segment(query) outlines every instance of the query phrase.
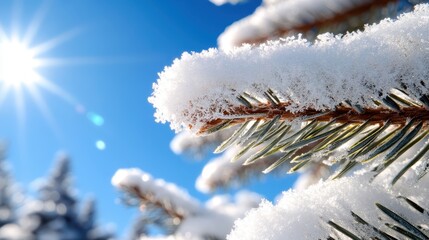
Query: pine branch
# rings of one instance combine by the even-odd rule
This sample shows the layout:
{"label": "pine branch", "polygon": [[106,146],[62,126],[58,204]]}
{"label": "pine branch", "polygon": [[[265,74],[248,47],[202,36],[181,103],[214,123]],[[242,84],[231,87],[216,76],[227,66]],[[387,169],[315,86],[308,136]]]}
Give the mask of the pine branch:
{"label": "pine branch", "polygon": [[[413,12],[402,15],[396,20],[385,20],[376,25],[369,26],[363,31],[340,36],[324,35],[312,44],[303,39],[288,39],[255,46],[245,46],[228,51],[207,50],[200,53],[185,54],[162,72],[150,100],[156,109],[157,121],[169,121],[177,131],[187,126],[194,132],[209,134],[241,124],[235,132],[215,152],[221,152],[235,144],[242,149],[235,158],[252,152],[243,165],[250,165],[276,153],[282,154],[277,161],[265,169],[266,173],[287,162],[296,163],[289,171],[294,172],[312,162],[326,159],[339,165],[333,178],[339,178],[361,163],[375,163],[374,173],[378,174],[395,162],[402,161],[403,154],[424,143],[429,133],[428,129],[429,111],[427,55],[429,30],[429,5],[421,4]],[[393,185],[412,167],[421,164],[421,177],[429,171],[429,161],[422,161],[429,147],[425,145],[419,152],[392,180]]]}
{"label": "pine branch", "polygon": [[112,178],[112,184],[121,190],[126,194],[122,201],[129,205],[138,205],[143,213],[147,216],[147,220],[152,219],[154,224],[159,224],[159,227],[167,232],[173,232],[185,219],[193,216],[199,214],[202,210],[198,201],[190,197],[184,190],[179,188],[175,185],[159,179],[154,179],[148,174],[138,169],[119,169]]}
{"label": "pine branch", "polygon": [[[374,170],[378,175],[387,167],[413,146],[426,141],[429,128],[429,107],[426,102],[427,96],[423,95],[417,98],[412,96],[402,89],[395,89],[387,96],[379,100],[374,100],[373,108],[354,105],[348,101],[342,103],[333,110],[323,111],[308,109],[296,113],[286,110],[287,103],[280,101],[283,97],[276,96],[272,90],[267,90],[265,96],[269,103],[252,103],[257,97],[245,93],[238,97],[243,105],[228,112],[223,113],[223,119],[216,119],[210,122],[200,130],[200,133],[212,133],[237,124],[242,124],[217,150],[218,153],[235,144],[239,145],[242,149],[237,158],[266,141],[266,146],[252,155],[245,161],[244,165],[249,165],[265,157],[275,153],[281,156],[263,172],[269,172],[285,162],[297,163],[289,172],[294,172],[311,162],[317,157],[330,155],[350,142],[355,143],[347,147],[346,153],[337,158],[335,162],[342,163],[334,178],[341,177],[358,164],[370,162],[380,156],[384,156],[383,160]],[[429,144],[426,144],[416,157],[398,173],[392,181],[392,185],[410,168],[423,158],[425,154],[429,149]],[[294,130],[289,130],[294,126],[293,122],[304,123],[304,127]]]}
{"label": "pine branch", "polygon": [[170,203],[156,199],[151,193],[145,192],[140,191],[139,187],[135,186],[133,187],[124,187],[123,189],[127,192],[131,194],[133,196],[138,199],[141,212],[142,211],[150,211],[154,209],[161,210],[170,218],[175,220],[176,221],[181,222],[185,217],[184,213],[177,211],[177,209],[173,207],[174,206]]}

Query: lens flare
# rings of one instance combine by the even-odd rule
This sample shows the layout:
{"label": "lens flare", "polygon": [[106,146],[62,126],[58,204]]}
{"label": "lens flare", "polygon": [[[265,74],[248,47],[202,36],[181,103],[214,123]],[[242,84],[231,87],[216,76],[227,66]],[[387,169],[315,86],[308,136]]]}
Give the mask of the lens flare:
{"label": "lens flare", "polygon": [[103,141],[101,140],[97,140],[95,144],[97,149],[101,151],[105,150],[106,146],[106,143]]}
{"label": "lens flare", "polygon": [[100,115],[97,114],[93,112],[89,112],[88,114],[87,112],[87,118],[96,126],[100,127],[104,125],[104,118]]}

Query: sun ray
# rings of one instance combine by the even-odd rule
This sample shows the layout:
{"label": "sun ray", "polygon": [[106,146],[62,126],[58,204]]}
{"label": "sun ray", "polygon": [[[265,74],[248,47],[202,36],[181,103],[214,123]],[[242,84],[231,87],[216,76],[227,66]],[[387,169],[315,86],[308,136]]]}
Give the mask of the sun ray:
{"label": "sun ray", "polygon": [[42,114],[44,118],[48,123],[48,124],[52,129],[53,130],[55,135],[59,136],[60,134],[60,129],[48,106],[46,102],[42,96],[38,88],[34,85],[31,85],[27,87],[27,89],[35,103],[38,108]]}
{"label": "sun ray", "polygon": [[23,90],[21,86],[13,86],[14,90],[17,117],[19,128],[23,130],[25,132],[26,114],[26,108],[25,101],[23,93]]}
{"label": "sun ray", "polygon": [[6,85],[2,85],[0,89],[0,108],[3,105],[4,101],[8,95],[10,91],[11,87],[12,86]]}
{"label": "sun ray", "polygon": [[1,23],[0,24],[0,40],[3,39],[7,38],[7,36]]}
{"label": "sun ray", "polygon": [[54,48],[64,42],[71,39],[72,38],[79,34],[82,30],[82,28],[75,28],[57,36],[49,40],[45,41],[45,42],[34,47],[33,46],[32,50],[36,56],[40,54],[48,51]]}
{"label": "sun ray", "polygon": [[12,12],[11,31],[11,38],[19,36],[19,23],[21,18],[22,10],[22,1],[14,1],[14,3],[12,7]]}
{"label": "sun ray", "polygon": [[41,76],[38,80],[38,84],[39,86],[53,94],[54,94],[62,98],[62,100],[63,100],[72,105],[74,106],[79,103],[78,102],[72,95],[68,93],[64,90],[55,84],[50,81],[49,81],[42,77]]}
{"label": "sun ray", "polygon": [[47,13],[49,8],[49,4],[45,1],[35,14],[28,27],[22,40],[24,44],[28,45],[29,44],[30,44],[36,35]]}
{"label": "sun ray", "polygon": [[80,65],[103,64],[101,65],[110,64],[136,64],[148,62],[154,59],[151,57],[74,57],[62,58],[44,57],[43,59],[39,59],[41,66],[59,66],[68,65],[66,66],[75,65]]}

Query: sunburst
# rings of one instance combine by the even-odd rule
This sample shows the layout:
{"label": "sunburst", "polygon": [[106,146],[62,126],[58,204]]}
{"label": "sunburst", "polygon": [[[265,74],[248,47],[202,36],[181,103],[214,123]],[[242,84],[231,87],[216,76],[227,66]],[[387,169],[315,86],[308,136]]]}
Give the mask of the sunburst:
{"label": "sunburst", "polygon": [[25,122],[25,103],[24,98],[27,94],[30,96],[45,118],[55,130],[56,124],[44,99],[41,90],[45,90],[60,97],[61,99],[74,106],[78,105],[78,102],[69,94],[54,83],[43,76],[38,72],[39,68],[51,66],[64,61],[63,59],[42,58],[51,50],[65,41],[70,39],[76,32],[75,30],[64,33],[33,46],[32,43],[33,39],[37,34],[42,21],[47,9],[46,6],[42,6],[36,13],[22,37],[17,34],[18,31],[16,23],[12,30],[13,34],[8,34],[4,28],[0,25],[0,106],[8,96],[14,95],[18,116],[19,123]]}
{"label": "sunburst", "polygon": [[3,39],[0,43],[0,81],[6,85],[11,86],[30,85],[35,83],[39,77],[36,71],[37,65],[36,66],[37,61],[36,60],[33,52],[23,43],[17,40]]}

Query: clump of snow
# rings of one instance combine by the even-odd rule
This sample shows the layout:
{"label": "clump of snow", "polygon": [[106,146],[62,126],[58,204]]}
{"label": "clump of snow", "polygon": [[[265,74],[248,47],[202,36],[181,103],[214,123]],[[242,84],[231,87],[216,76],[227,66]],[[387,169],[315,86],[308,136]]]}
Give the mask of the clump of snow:
{"label": "clump of snow", "polygon": [[198,201],[190,196],[184,189],[182,189],[171,183],[167,183],[162,179],[155,179],[149,174],[135,168],[130,169],[119,169],[112,178],[112,185],[118,188],[126,191],[129,189],[137,188],[140,192],[148,194],[157,201],[168,204],[169,206],[173,206],[177,211],[185,215],[190,215],[195,214],[201,211],[201,207]]}
{"label": "clump of snow", "polygon": [[232,162],[231,163],[231,159],[237,154],[237,148],[230,148],[222,154],[222,155],[211,160],[205,165],[200,175],[196,181],[196,188],[203,193],[207,193],[211,192],[218,187],[222,186],[226,184],[233,184],[233,180],[237,177],[237,172],[245,166],[242,166],[244,159]]}
{"label": "clump of snow", "polygon": [[227,28],[218,38],[218,44],[221,49],[229,49],[235,46],[239,46],[243,43],[248,42],[252,42],[258,39],[275,35],[278,30],[290,30],[300,26],[309,24],[331,18],[342,13],[369,3],[377,2],[373,0],[320,0],[316,1],[310,0],[265,0],[263,5],[257,8],[253,14],[236,22]]}
{"label": "clump of snow", "polygon": [[220,239],[225,239],[226,235],[230,232],[234,222],[237,218],[243,217],[246,212],[253,208],[256,208],[262,200],[261,196],[255,193],[243,190],[237,193],[233,199],[228,195],[219,195],[215,196],[206,203],[207,211],[203,214],[185,219],[179,228],[177,232],[178,235],[187,236],[212,236],[217,237]]}
{"label": "clump of snow", "polygon": [[318,110],[332,109],[344,100],[352,100],[363,106],[369,106],[373,103],[370,97],[377,96],[379,92],[385,93],[391,89],[405,85],[412,95],[419,96],[428,90],[420,83],[429,79],[429,4],[417,5],[414,12],[401,15],[396,21],[386,19],[377,25],[367,26],[363,32],[350,33],[340,37],[328,34],[320,35],[314,45],[301,38],[290,38],[256,46],[247,45],[227,51],[211,49],[198,53],[184,53],[180,59],[174,60],[173,64],[160,73],[158,81],[153,86],[154,91],[148,101],[156,108],[155,118],[159,122],[170,122],[172,129],[179,130],[190,127],[195,133],[210,120],[221,118],[234,118],[224,113],[242,104],[236,98],[239,93],[246,92],[263,98],[263,93],[271,87],[282,100],[291,103],[286,107],[287,111],[296,112],[311,108]]}
{"label": "clump of snow", "polygon": [[380,203],[415,224],[420,224],[425,222],[423,215],[411,210],[404,201],[396,197],[405,193],[402,191],[408,189],[406,197],[419,201],[423,207],[427,207],[426,200],[429,196],[426,186],[429,181],[425,180],[418,184],[408,184],[404,182],[393,189],[387,185],[379,183],[369,183],[369,175],[365,174],[360,176],[346,177],[338,180],[326,181],[310,187],[306,190],[300,191],[291,190],[284,193],[278,203],[274,204],[266,201],[261,204],[258,209],[252,211],[243,219],[236,221],[234,229],[229,235],[227,239],[232,240],[238,239],[242,240],[261,239],[271,240],[290,239],[325,239],[329,236],[335,236],[338,232],[326,223],[330,220],[352,232],[362,234],[369,230],[354,221],[350,211],[354,212],[372,225],[389,233],[389,229],[384,224],[388,217],[378,210],[375,203]]}
{"label": "clump of snow", "polygon": [[314,185],[322,180],[327,179],[331,174],[328,167],[324,163],[320,162],[314,162],[314,163],[304,169],[300,171],[300,174],[296,181],[294,182],[293,189],[298,190],[302,190],[306,189],[310,186]]}
{"label": "clump of snow", "polygon": [[19,225],[15,224],[6,224],[0,228],[0,239],[15,240],[21,240],[25,239],[30,240],[35,238],[31,235],[31,234],[20,227]]}
{"label": "clump of snow", "polygon": [[[231,161],[238,153],[241,149],[237,146],[229,148],[221,155],[210,160],[204,167],[201,173],[196,180],[196,188],[203,193],[209,193],[219,188],[230,187],[230,186],[235,187],[242,184],[252,177],[261,177],[264,175],[262,171],[266,169],[280,157],[281,153],[271,155],[260,159],[253,164],[242,166],[246,159],[247,159],[265,146],[264,144],[247,152],[235,161]],[[277,169],[284,169],[284,166]]]}
{"label": "clump of snow", "polygon": [[184,154],[193,158],[199,160],[206,156],[209,153],[213,152],[214,149],[225,140],[229,138],[235,129],[236,128],[230,128],[211,134],[202,136],[198,136],[188,131],[184,131],[177,134],[170,143],[170,147],[172,151],[176,154]]}
{"label": "clump of snow", "polygon": [[218,6],[219,6],[229,3],[229,4],[233,4],[234,5],[239,3],[246,2],[246,0],[211,0],[209,1]]}

